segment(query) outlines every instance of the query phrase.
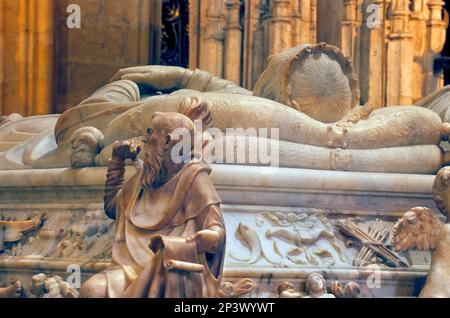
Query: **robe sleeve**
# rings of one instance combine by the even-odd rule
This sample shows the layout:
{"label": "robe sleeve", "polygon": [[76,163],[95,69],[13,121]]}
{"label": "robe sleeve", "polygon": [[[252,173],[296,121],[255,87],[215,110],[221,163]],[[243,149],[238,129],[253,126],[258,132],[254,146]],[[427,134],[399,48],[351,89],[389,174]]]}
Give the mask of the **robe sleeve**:
{"label": "robe sleeve", "polygon": [[105,186],[104,207],[105,213],[112,219],[116,219],[116,213],[118,205],[118,199],[120,195],[123,183],[124,183],[125,165],[124,161],[119,160],[111,159],[108,165],[108,170],[106,178]]}
{"label": "robe sleeve", "polygon": [[216,249],[214,253],[205,253],[206,259],[211,272],[213,273],[215,277],[219,277],[223,266],[224,257],[226,241],[226,237],[225,226],[221,208],[219,204],[213,204],[207,207],[206,217],[204,223],[203,229],[213,230],[219,233],[220,237]]}

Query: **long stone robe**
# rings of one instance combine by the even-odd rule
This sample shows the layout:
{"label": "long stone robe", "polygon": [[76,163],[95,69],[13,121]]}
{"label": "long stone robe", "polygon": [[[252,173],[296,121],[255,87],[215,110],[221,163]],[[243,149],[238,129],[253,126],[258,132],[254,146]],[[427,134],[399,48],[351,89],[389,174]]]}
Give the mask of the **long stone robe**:
{"label": "long stone robe", "polygon": [[[216,297],[220,284],[225,248],[225,228],[220,206],[220,200],[208,175],[211,171],[208,165],[199,163],[189,163],[165,184],[156,190],[150,190],[142,186],[141,179],[143,172],[142,168],[121,187],[124,168],[109,169],[107,178],[105,202],[105,211],[116,218],[116,233],[112,251],[112,265],[105,271],[108,285],[108,297]],[[186,243],[185,239],[203,229],[210,229],[220,233],[220,240],[214,253],[197,253],[196,242]],[[192,273],[167,268],[167,260],[173,260],[203,265],[205,269],[202,273]],[[155,236],[164,245],[161,249],[152,251],[150,246]]]}

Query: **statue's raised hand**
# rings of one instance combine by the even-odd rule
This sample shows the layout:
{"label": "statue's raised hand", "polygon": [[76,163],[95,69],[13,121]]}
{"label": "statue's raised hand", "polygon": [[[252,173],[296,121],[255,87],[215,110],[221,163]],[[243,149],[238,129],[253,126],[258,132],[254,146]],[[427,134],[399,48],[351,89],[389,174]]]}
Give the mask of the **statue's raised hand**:
{"label": "statue's raised hand", "polygon": [[138,145],[133,141],[115,141],[113,145],[112,156],[114,159],[123,160],[130,159],[135,160],[141,149],[139,145]]}
{"label": "statue's raised hand", "polygon": [[197,244],[197,251],[198,253],[202,253],[206,252],[213,253],[216,249],[218,245],[220,239],[220,235],[217,231],[209,230],[202,230],[200,231],[199,231],[193,235],[187,238],[187,242],[190,242],[195,241]]}
{"label": "statue's raised hand", "polygon": [[148,65],[150,66],[140,66],[121,69],[114,75],[111,81],[124,80],[130,80],[138,84],[144,85],[156,90],[166,91],[181,88],[181,82],[186,71],[186,69],[180,67],[172,66]]}

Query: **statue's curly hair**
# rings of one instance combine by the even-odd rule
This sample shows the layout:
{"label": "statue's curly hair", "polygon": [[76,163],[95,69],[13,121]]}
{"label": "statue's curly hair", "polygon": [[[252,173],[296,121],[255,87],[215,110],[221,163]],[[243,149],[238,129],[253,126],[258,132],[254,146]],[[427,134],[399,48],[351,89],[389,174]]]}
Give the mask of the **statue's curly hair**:
{"label": "statue's curly hair", "polygon": [[448,188],[450,184],[450,167],[443,167],[438,173],[434,181],[433,188],[433,198],[439,210],[448,220],[449,210],[449,205]]}

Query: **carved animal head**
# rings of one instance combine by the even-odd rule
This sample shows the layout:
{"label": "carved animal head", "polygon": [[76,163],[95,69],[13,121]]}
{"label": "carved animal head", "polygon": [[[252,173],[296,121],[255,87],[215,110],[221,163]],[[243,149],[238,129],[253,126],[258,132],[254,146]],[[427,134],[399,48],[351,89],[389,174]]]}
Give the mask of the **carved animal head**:
{"label": "carved animal head", "polygon": [[420,250],[425,250],[434,249],[438,241],[439,235],[443,224],[436,213],[425,207],[416,207],[405,213],[399,221],[394,225],[392,243],[396,251],[405,251],[415,247]]}

